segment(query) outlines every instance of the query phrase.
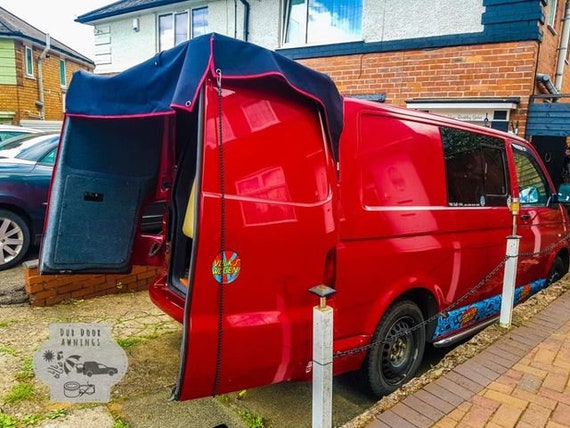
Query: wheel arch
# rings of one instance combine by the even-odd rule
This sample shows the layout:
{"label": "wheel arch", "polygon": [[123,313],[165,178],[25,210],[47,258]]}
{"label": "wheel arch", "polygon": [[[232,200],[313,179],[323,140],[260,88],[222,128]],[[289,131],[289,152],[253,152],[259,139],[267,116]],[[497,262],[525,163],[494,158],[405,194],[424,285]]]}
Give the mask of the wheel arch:
{"label": "wheel arch", "polygon": [[[401,301],[408,300],[416,304],[421,311],[425,321],[434,316],[438,311],[438,303],[434,294],[426,288],[418,287],[404,292],[391,302],[387,307],[388,308]],[[427,342],[432,337],[436,326],[436,320],[427,323],[426,328],[426,336]]]}
{"label": "wheel arch", "polygon": [[570,267],[570,256],[569,252],[568,247],[564,246],[566,247],[561,248],[556,255],[557,256],[561,258],[564,263],[564,268],[567,273]]}
{"label": "wheel arch", "polygon": [[16,205],[11,204],[2,202],[0,202],[0,208],[11,212],[18,215],[20,217],[25,221],[30,231],[30,234],[33,240],[37,232],[34,227],[33,222],[28,212],[20,207]]}

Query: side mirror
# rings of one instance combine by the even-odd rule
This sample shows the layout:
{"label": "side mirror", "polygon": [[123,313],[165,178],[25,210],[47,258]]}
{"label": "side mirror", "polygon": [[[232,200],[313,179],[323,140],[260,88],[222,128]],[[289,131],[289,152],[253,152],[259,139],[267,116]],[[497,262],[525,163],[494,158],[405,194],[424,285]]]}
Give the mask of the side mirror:
{"label": "side mirror", "polygon": [[557,202],[565,204],[570,204],[570,183],[564,183],[559,186],[557,197]]}

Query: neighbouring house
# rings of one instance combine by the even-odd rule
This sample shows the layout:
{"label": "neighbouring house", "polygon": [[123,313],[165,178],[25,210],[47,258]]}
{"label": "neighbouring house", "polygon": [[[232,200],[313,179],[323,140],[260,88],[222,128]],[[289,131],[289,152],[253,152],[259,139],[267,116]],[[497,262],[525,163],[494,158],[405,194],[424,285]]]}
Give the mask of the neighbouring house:
{"label": "neighbouring house", "polygon": [[93,26],[95,33],[95,60],[97,73],[113,73],[121,71],[185,40],[209,32],[217,32],[264,46],[330,75],[344,94],[382,101],[447,115],[525,136],[538,145],[565,147],[570,130],[570,110],[564,94],[570,93],[570,73],[568,69],[568,42],[570,31],[570,0],[411,0],[389,1],[367,0],[236,0],[232,1],[122,0],[80,16],[75,21]]}
{"label": "neighbouring house", "polygon": [[22,20],[0,6],[0,123],[31,126],[41,129],[60,129],[65,107],[65,94],[73,73],[80,69],[93,71],[95,66],[92,60],[72,49]]}

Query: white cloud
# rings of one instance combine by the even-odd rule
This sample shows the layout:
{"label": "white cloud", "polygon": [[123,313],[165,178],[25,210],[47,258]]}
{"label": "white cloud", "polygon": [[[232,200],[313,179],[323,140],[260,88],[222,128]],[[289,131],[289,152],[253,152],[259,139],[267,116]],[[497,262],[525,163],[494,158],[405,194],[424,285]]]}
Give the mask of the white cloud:
{"label": "white cloud", "polygon": [[81,24],[74,21],[76,17],[114,2],[114,0],[51,0],[47,1],[29,0],[0,0],[0,6],[40,30],[84,55],[92,59],[94,58],[93,29],[92,25]]}

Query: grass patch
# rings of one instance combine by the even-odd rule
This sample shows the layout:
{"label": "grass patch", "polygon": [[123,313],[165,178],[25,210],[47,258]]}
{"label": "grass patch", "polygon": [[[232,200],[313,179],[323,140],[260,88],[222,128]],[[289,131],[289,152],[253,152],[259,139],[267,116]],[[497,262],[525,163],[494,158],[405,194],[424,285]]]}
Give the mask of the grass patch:
{"label": "grass patch", "polygon": [[16,349],[10,346],[6,345],[0,345],[0,353],[9,355],[14,356],[16,356],[18,352],[17,351]]}
{"label": "grass patch", "polygon": [[16,428],[17,426],[17,420],[12,417],[11,416],[4,413],[0,413],[0,428]]}
{"label": "grass patch", "polygon": [[262,417],[254,414],[248,410],[239,410],[238,413],[241,418],[246,424],[248,428],[264,428],[265,426],[264,422]]}
{"label": "grass patch", "polygon": [[27,415],[21,418],[21,423],[25,426],[31,426],[36,425],[44,419],[44,416],[40,414],[35,414],[31,415]]}
{"label": "grass patch", "polygon": [[129,337],[127,338],[117,339],[116,341],[120,347],[121,346],[123,349],[127,349],[139,344],[141,341],[141,339],[136,337]]}
{"label": "grass patch", "polygon": [[113,428],[129,428],[129,425],[123,421],[119,419],[117,421],[116,419],[113,425]]}
{"label": "grass patch", "polygon": [[0,321],[0,328],[3,328],[8,327],[18,322],[15,320],[6,320],[4,321]]}
{"label": "grass patch", "polygon": [[53,420],[67,416],[69,413],[68,409],[64,408],[59,408],[61,409],[54,409],[47,413],[46,418],[52,420]]}
{"label": "grass patch", "polygon": [[15,374],[15,379],[19,381],[24,381],[32,379],[36,376],[35,375],[33,368],[33,362],[32,358],[26,358],[23,362],[21,368],[19,372]]}
{"label": "grass patch", "polygon": [[31,399],[34,395],[34,388],[32,384],[26,383],[19,383],[12,388],[4,397],[4,401],[8,403],[15,403]]}

